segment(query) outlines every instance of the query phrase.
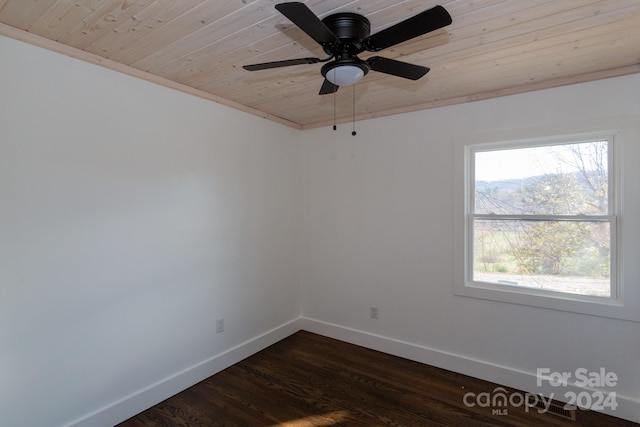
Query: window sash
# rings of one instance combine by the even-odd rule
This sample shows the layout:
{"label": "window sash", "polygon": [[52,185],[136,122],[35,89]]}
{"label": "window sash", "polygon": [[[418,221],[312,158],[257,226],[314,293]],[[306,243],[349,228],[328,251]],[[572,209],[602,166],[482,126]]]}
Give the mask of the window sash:
{"label": "window sash", "polygon": [[609,222],[615,219],[615,215],[525,215],[503,214],[469,214],[470,217],[475,219],[492,220],[510,220],[533,221],[561,221],[584,222]]}
{"label": "window sash", "polygon": [[[617,252],[617,218],[613,215],[602,216],[594,218],[584,215],[574,216],[563,216],[559,218],[555,216],[529,215],[469,214],[466,229],[467,252],[466,259],[465,276],[466,286],[509,292],[543,296],[556,297],[564,295],[571,299],[595,302],[603,302],[607,301],[616,302],[621,298],[618,286],[617,274],[618,270]],[[556,222],[567,221],[593,223],[608,223],[610,232],[609,252],[610,256],[609,267],[609,296],[598,296],[544,289],[537,289],[524,286],[514,286],[497,283],[474,280],[474,262],[475,248],[474,244],[475,226],[475,221],[480,219],[491,221],[543,221]]]}
{"label": "window sash", "polygon": [[[468,147],[465,167],[467,175],[465,177],[466,185],[468,190],[466,207],[468,207],[467,215],[484,215],[476,213],[475,198],[476,188],[475,153],[481,153],[550,146],[559,146],[602,141],[607,141],[607,165],[608,177],[607,200],[607,217],[612,218],[617,212],[617,197],[618,184],[614,161],[616,152],[615,135],[609,132],[584,135],[571,135],[537,139],[525,141],[513,141],[486,143],[480,145]],[[595,214],[586,216],[590,218],[604,216]],[[545,215],[529,215],[533,216],[547,216]],[[576,215],[578,218],[584,215]],[[556,215],[560,217],[567,215]]]}

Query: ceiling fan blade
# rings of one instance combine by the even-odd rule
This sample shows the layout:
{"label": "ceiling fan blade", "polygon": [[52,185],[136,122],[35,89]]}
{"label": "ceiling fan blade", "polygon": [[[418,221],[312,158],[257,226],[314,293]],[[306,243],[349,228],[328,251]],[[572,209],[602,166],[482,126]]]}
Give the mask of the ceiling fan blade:
{"label": "ceiling fan blade", "polygon": [[395,45],[438,29],[448,25],[452,23],[452,18],[444,7],[438,5],[381,31],[371,36],[364,40],[364,48],[369,51],[375,52]]}
{"label": "ceiling fan blade", "polygon": [[330,82],[329,80],[325,79],[320,90],[319,95],[322,95],[334,93],[340,88],[336,85]]}
{"label": "ceiling fan blade", "polygon": [[303,58],[286,60],[255,64],[247,65],[243,66],[244,69],[250,71],[264,70],[267,69],[283,67],[296,65],[309,64],[320,62],[320,58]]}
{"label": "ceiling fan blade", "polygon": [[303,3],[297,2],[289,2],[278,4],[274,7],[286,17],[318,43],[324,45],[341,42],[332,31]]}
{"label": "ceiling fan blade", "polygon": [[391,59],[375,56],[367,59],[368,64],[372,70],[400,77],[413,80],[418,80],[431,70],[429,68]]}

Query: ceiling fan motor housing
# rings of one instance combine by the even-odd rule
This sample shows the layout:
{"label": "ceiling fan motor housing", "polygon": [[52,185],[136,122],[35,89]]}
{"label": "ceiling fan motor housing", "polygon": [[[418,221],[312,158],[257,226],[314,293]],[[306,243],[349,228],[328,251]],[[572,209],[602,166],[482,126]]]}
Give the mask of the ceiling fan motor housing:
{"label": "ceiling fan motor housing", "polygon": [[323,46],[326,53],[331,55],[340,51],[346,50],[350,53],[355,54],[363,51],[362,43],[370,34],[370,22],[366,17],[354,13],[345,12],[335,14],[325,17],[322,21],[341,42],[337,47],[334,43]]}

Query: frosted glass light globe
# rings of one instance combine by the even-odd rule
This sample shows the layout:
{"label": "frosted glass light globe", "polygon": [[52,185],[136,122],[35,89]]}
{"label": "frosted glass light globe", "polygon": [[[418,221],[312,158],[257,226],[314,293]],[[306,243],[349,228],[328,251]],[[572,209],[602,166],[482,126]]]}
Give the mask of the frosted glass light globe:
{"label": "frosted glass light globe", "polygon": [[352,85],[359,81],[364,76],[364,72],[361,67],[356,66],[352,65],[340,65],[333,68],[326,73],[326,79],[335,85],[340,86],[347,86]]}

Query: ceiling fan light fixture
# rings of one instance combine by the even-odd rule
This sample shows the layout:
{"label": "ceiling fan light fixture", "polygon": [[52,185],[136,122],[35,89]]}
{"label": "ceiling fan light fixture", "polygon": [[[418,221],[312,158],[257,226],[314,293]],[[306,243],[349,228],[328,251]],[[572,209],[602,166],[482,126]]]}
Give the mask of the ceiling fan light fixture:
{"label": "ceiling fan light fixture", "polygon": [[368,73],[369,69],[368,65],[363,61],[351,59],[343,59],[328,63],[323,66],[321,71],[326,80],[339,87],[353,85],[359,81]]}

